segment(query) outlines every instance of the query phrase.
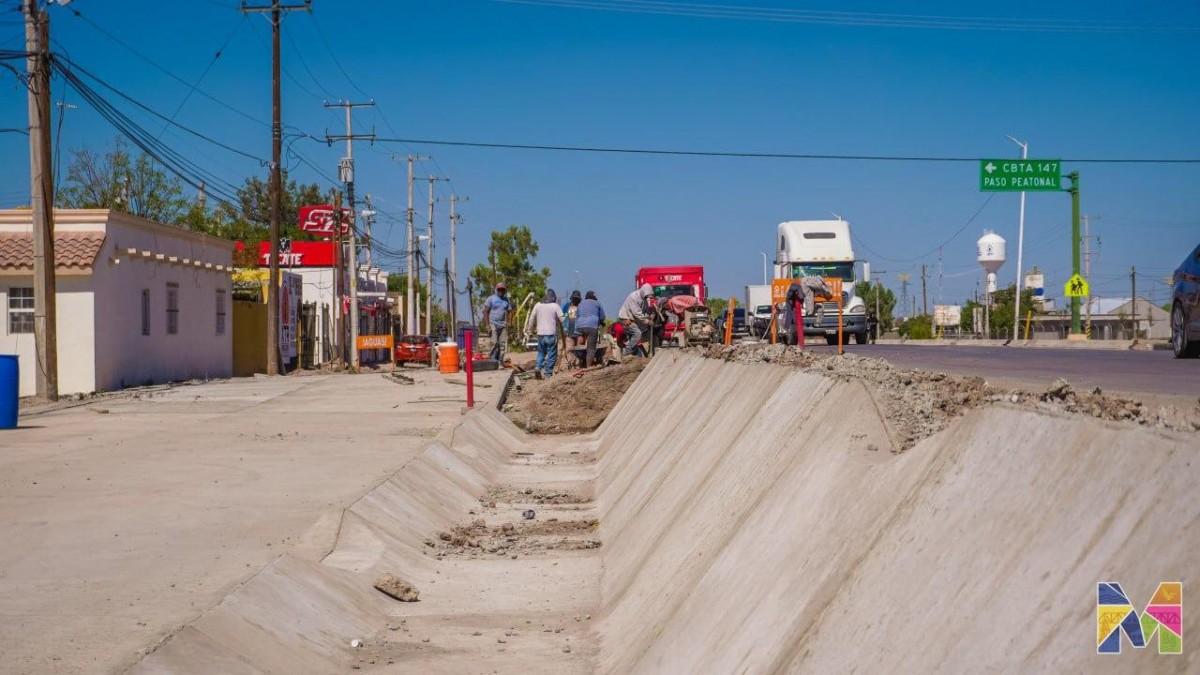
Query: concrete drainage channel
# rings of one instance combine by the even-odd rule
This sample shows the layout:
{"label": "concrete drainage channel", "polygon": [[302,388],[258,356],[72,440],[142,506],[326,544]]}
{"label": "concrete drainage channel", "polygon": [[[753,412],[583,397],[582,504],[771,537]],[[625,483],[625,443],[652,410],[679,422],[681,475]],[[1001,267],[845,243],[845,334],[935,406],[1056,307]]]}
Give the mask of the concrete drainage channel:
{"label": "concrete drainage channel", "polygon": [[[1197,437],[995,404],[972,409],[901,454],[897,451],[867,387],[779,366],[737,364],[681,352],[657,356],[594,435],[568,437],[526,437],[493,407],[483,407],[345,512],[332,551],[320,561],[283,556],[145,659],[131,672],[294,673],[527,673],[940,672],[1017,671],[1160,672],[1196,669],[1195,650],[1173,660],[1146,649],[1109,659],[1095,655],[1095,583],[1117,580],[1136,597],[1148,598],[1159,581],[1197,578]],[[372,588],[385,572],[403,578],[420,592],[419,602],[400,602]]]}

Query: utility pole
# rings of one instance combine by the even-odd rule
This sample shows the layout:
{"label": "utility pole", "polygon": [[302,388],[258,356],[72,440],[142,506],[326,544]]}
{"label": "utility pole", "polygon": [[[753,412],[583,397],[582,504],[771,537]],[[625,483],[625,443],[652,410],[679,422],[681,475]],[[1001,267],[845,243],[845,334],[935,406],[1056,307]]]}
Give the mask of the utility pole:
{"label": "utility pole", "polygon": [[27,56],[28,92],[27,100],[29,123],[31,210],[34,274],[34,328],[36,348],[36,395],[50,401],[58,400],[58,375],[56,301],[56,271],[54,245],[53,199],[54,191],[49,124],[51,117],[49,38],[49,19],[47,13],[39,9],[36,0],[25,0],[23,4]]}
{"label": "utility pole", "polygon": [[1136,267],[1131,267],[1131,289],[1133,325],[1133,343],[1136,344],[1138,340],[1138,328],[1139,318],[1137,307],[1136,274]]}
{"label": "utility pole", "polygon": [[[1071,194],[1072,204],[1072,273],[1077,276],[1080,272],[1080,192],[1079,171],[1069,173],[1067,177],[1071,182],[1071,186],[1067,191]],[[1081,335],[1080,306],[1079,297],[1071,297],[1071,335]]]}
{"label": "utility pole", "polygon": [[[1025,215],[1026,194],[1023,190],[1020,194],[1020,208],[1016,276],[1016,282],[1014,304],[1014,339],[1019,333],[1018,329],[1021,319],[1020,306],[1021,294],[1023,286],[1022,272],[1023,258],[1023,242]],[[1022,148],[1022,160],[1026,160],[1028,155],[1028,143],[1019,140],[1010,135],[1006,137]],[[989,306],[990,304],[990,293],[989,295]]]}
{"label": "utility pole", "polygon": [[376,217],[376,211],[373,209],[371,195],[367,194],[364,199],[365,203],[365,209],[358,215],[362,216],[364,224],[364,241],[360,242],[360,248],[366,251],[366,267],[373,267],[373,250],[372,246],[373,238],[372,233],[374,224]]}
{"label": "utility pole", "polygon": [[406,215],[407,231],[406,237],[407,259],[407,276],[405,331],[410,334],[417,334],[414,289],[414,278],[416,274],[416,250],[417,242],[415,238],[414,223],[414,162],[416,157],[412,155],[407,155],[407,191],[408,203]]}
{"label": "utility pole", "polygon": [[875,278],[875,282],[873,290],[875,295],[875,313],[876,321],[882,326],[882,317],[880,309],[880,298],[881,292],[880,279],[882,275],[888,272],[884,270],[879,270],[877,271],[872,271],[872,274]]}
{"label": "utility pole", "polygon": [[[1083,238],[1084,254],[1083,252],[1084,277],[1089,285],[1089,290],[1087,298],[1085,334],[1091,340],[1092,318],[1092,299],[1090,293],[1090,285],[1091,281],[1090,268],[1091,257],[1090,244],[1090,221],[1092,217],[1088,213],[1081,216],[1083,223],[1084,233]],[[1099,215],[1094,218],[1100,220]]]}
{"label": "utility pole", "polygon": [[926,275],[926,265],[922,263],[921,270],[922,302],[923,315],[928,315]]}
{"label": "utility pole", "polygon": [[[451,319],[457,334],[457,286],[456,253],[457,226],[461,223],[461,215],[457,213],[456,207],[459,197],[452,193],[450,197],[450,242],[449,277],[448,293],[452,299],[450,305]],[[467,202],[470,198],[460,198]]]}
{"label": "utility pole", "polygon": [[360,363],[357,345],[359,332],[358,280],[358,252],[354,182],[353,140],[360,139],[374,141],[375,134],[354,134],[352,124],[352,109],[358,107],[374,107],[373,101],[363,103],[345,102],[340,101],[336,103],[324,103],[325,108],[344,108],[346,123],[346,135],[326,135],[327,144],[331,145],[335,140],[344,140],[346,144],[347,154],[339,163],[339,178],[345,185],[350,218],[349,225],[348,262],[350,306],[350,337],[348,341],[349,354],[348,363],[357,369]]}
{"label": "utility pole", "polygon": [[281,63],[280,34],[282,13],[288,11],[311,10],[312,0],[306,0],[301,4],[284,5],[278,0],[272,0],[271,5],[251,6],[244,1],[240,10],[244,13],[269,13],[272,27],[272,155],[269,180],[270,222],[269,272],[267,302],[268,307],[267,348],[267,375],[279,375],[280,363],[279,243],[282,214],[281,149],[282,144],[281,115]]}
{"label": "utility pole", "polygon": [[427,177],[429,184],[429,192],[427,234],[428,238],[425,258],[426,262],[426,302],[425,335],[433,335],[432,316],[432,306],[434,263],[434,252],[435,248],[434,237],[434,210],[435,206],[434,187],[436,181],[446,181],[450,179],[437,177],[431,175]]}

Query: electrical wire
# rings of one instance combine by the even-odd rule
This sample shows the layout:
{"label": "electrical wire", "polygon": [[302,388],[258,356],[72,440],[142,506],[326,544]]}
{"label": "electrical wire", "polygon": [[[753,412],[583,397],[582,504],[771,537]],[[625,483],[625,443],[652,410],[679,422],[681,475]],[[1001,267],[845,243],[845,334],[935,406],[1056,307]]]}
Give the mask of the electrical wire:
{"label": "electrical wire", "polygon": [[1123,33],[1171,33],[1192,34],[1200,32],[1200,25],[1163,22],[1123,22],[1071,19],[1046,19],[899,14],[812,10],[720,4],[708,4],[659,0],[492,0],[499,3],[642,14],[721,19],[734,19],[789,23],[864,27],[915,28],[956,30],[1118,34]]}
{"label": "electrical wire", "polygon": [[245,23],[246,16],[242,15],[241,19],[223,42],[214,55],[212,59],[205,68],[171,115],[169,120],[163,127],[159,134],[160,139],[170,126],[196,91],[200,84],[206,77],[240,29]]}
{"label": "electrical wire", "polygon": [[[864,161],[883,162],[966,163],[980,162],[981,157],[942,156],[865,155],[730,151],[690,150],[594,146],[580,146],[537,144],[527,144],[377,137],[374,142],[441,146],[569,152],[666,156],[763,159]],[[1200,164],[1200,158],[1062,158],[1061,162],[1096,164]]]}

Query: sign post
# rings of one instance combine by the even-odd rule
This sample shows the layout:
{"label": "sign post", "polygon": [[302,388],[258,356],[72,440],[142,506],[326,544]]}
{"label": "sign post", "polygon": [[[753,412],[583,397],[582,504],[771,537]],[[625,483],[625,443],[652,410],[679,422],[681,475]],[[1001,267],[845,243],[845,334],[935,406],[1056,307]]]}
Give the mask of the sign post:
{"label": "sign post", "polygon": [[465,328],[463,332],[465,345],[464,364],[466,376],[466,386],[467,408],[473,408],[474,404],[473,360],[473,353],[474,331],[472,328]]}
{"label": "sign post", "polygon": [[1029,159],[1018,160],[1010,159],[982,159],[980,163],[980,191],[988,192],[1061,191],[1061,160]]}

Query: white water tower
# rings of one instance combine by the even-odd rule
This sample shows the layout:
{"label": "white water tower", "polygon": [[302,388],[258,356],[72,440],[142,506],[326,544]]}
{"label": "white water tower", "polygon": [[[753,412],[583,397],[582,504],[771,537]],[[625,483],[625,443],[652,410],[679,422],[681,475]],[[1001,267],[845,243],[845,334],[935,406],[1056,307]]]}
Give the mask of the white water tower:
{"label": "white water tower", "polygon": [[996,293],[997,288],[996,281],[996,274],[1006,261],[1006,243],[1004,239],[990,230],[985,230],[984,235],[977,241],[978,255],[977,260],[983,267],[987,276],[987,294]]}

